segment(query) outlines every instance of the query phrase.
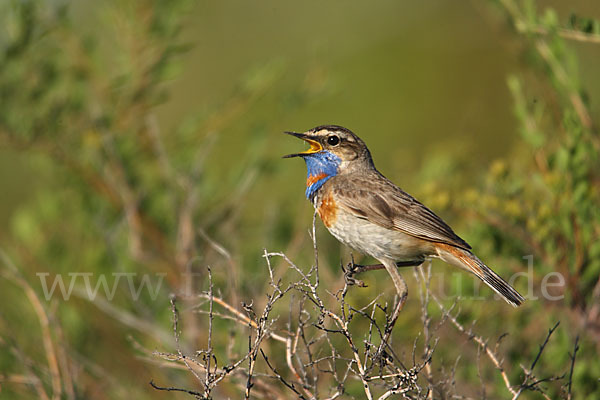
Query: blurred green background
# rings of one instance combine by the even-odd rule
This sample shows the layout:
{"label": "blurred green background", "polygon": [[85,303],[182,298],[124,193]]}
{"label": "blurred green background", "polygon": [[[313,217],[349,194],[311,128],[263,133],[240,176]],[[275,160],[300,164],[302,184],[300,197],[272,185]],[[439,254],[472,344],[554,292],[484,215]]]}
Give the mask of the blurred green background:
{"label": "blurred green background", "polygon": [[[561,302],[530,301],[515,311],[496,301],[461,301],[463,322],[478,320],[482,333],[494,339],[509,331],[508,355],[516,382],[519,378],[518,362],[530,362],[549,327],[562,319],[555,348],[546,365],[549,374],[564,374],[575,335],[587,350],[574,374],[582,397],[598,395],[600,319],[594,313],[599,300],[598,125],[600,118],[600,43],[562,38],[560,28],[598,35],[596,24],[579,18],[600,18],[600,4],[591,1],[483,2],[474,1],[378,2],[183,1],[4,1],[0,7],[0,188],[0,247],[17,269],[2,265],[0,329],[0,398],[39,398],[39,386],[17,382],[16,376],[40,376],[44,390],[52,394],[51,376],[45,363],[38,318],[22,293],[25,286],[37,293],[50,319],[51,337],[63,351],[74,383],[63,382],[62,398],[166,397],[147,385],[150,379],[193,386],[190,374],[168,370],[141,357],[136,344],[171,352],[170,331],[169,292],[206,289],[206,264],[213,267],[215,283],[234,306],[265,296],[264,248],[284,252],[301,265],[311,265],[312,245],[308,235],[313,209],[304,197],[305,166],[299,161],[280,158],[304,146],[281,134],[284,130],[304,131],[321,124],[342,124],[366,140],[379,170],[442,216],[504,277],[526,269],[525,255],[534,255],[536,293],[545,273],[558,270],[568,278]],[[159,298],[132,301],[125,287],[119,287],[111,310],[83,298],[44,300],[38,273],[167,273]],[[340,288],[339,262],[350,256],[319,224],[318,235],[325,284],[333,291]],[[415,326],[398,334],[410,347],[420,327],[418,299],[413,295],[399,323]],[[453,365],[458,351],[452,343],[464,339],[450,328],[440,346],[439,369]],[[476,397],[479,380],[475,366],[464,365],[458,374],[467,394]],[[368,276],[369,289],[353,292],[357,303],[391,286]],[[201,321],[186,331],[189,349],[199,348],[205,340]],[[522,31],[505,4],[518,4],[526,25],[540,27],[546,33]],[[580,96],[592,122],[588,124],[571,101]],[[505,396],[492,368],[489,389]],[[539,54],[539,42],[548,44],[554,64]],[[118,311],[139,317],[136,323],[124,323]],[[442,263],[434,265],[434,273],[449,270]],[[557,64],[566,70],[565,80],[556,71]],[[192,280],[181,278],[192,272],[199,274]],[[227,387],[220,395],[237,396]],[[550,393],[560,394],[560,384]]]}

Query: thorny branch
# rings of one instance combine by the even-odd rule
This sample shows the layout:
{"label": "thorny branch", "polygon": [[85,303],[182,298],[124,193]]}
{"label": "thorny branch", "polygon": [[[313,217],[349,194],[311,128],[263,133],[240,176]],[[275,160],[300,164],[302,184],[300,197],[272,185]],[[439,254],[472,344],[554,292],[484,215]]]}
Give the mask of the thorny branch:
{"label": "thorny branch", "polygon": [[[525,379],[520,385],[511,383],[498,348],[488,346],[488,340],[465,328],[453,313],[454,307],[446,308],[430,288],[431,266],[429,261],[414,271],[419,284],[424,342],[420,352],[417,337],[412,344],[397,343],[393,346],[388,340],[391,336],[390,325],[396,308],[381,303],[381,293],[363,307],[354,307],[347,298],[350,287],[348,282],[335,294],[319,287],[316,238],[314,225],[311,234],[315,252],[314,264],[307,269],[302,268],[281,252],[264,252],[270,290],[263,305],[258,302],[242,303],[240,309],[229,303],[222,295],[214,293],[212,272],[208,272],[208,291],[199,294],[194,298],[200,301],[193,309],[208,320],[206,348],[188,356],[181,351],[178,325],[179,317],[173,296],[171,303],[174,320],[175,353],[146,352],[162,359],[169,367],[187,369],[200,385],[201,391],[151,385],[158,390],[180,391],[204,399],[210,399],[218,386],[226,381],[239,387],[245,398],[260,397],[283,399],[293,397],[302,399],[339,398],[346,394],[358,395],[356,383],[360,384],[361,397],[381,400],[397,396],[404,399],[434,399],[434,392],[462,397],[456,391],[454,372],[456,364],[448,374],[432,369],[433,356],[439,337],[436,332],[448,321],[478,346],[478,354],[486,356],[501,376],[507,388],[515,400],[522,392],[533,390],[547,396],[540,384],[562,379],[559,375],[538,380],[532,373],[557,326],[551,329],[530,367],[525,369]],[[216,319],[249,329],[246,339],[246,350],[236,356],[229,349],[225,357],[218,348],[241,349],[242,341],[234,335],[226,339],[214,336],[214,323]],[[430,300],[438,306],[442,316],[435,322],[429,310]],[[271,261],[273,257],[282,259],[286,273],[275,271]],[[412,351],[412,357],[400,358],[407,349]],[[278,321],[287,312],[287,321],[282,324]],[[356,331],[353,326],[367,327]],[[483,394],[489,390],[482,386]],[[575,359],[576,347],[571,362]],[[485,368],[484,362],[478,368]]]}

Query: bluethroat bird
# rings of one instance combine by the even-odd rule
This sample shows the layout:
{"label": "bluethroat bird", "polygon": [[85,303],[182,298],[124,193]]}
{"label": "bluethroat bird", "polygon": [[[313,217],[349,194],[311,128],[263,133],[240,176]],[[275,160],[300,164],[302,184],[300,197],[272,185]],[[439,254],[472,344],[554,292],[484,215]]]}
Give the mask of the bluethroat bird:
{"label": "bluethroat bird", "polygon": [[306,196],[313,204],[319,216],[331,234],[344,244],[377,260],[382,263],[369,269],[385,268],[390,275],[398,293],[405,298],[407,292],[405,283],[397,270],[397,266],[419,266],[428,258],[439,258],[449,264],[473,273],[512,306],[519,306],[525,299],[471,251],[471,246],[457,235],[444,221],[425,206],[382,175],[375,167],[370,153],[364,142],[350,130],[337,125],[322,125],[303,133],[284,132],[308,142],[310,146],[308,150],[284,157],[303,157],[307,167]]}

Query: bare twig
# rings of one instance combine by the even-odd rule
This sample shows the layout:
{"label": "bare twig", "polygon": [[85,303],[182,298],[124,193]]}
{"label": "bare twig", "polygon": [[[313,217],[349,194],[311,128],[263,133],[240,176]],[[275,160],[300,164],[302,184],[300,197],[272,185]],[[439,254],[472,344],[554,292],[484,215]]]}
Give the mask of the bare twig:
{"label": "bare twig", "polygon": [[210,393],[210,383],[212,382],[211,367],[211,362],[213,358],[212,338],[213,324],[213,291],[212,272],[209,266],[208,268],[209,286],[209,291],[208,295],[209,297],[209,313],[208,317],[209,321],[206,356],[206,365],[205,388],[205,392]]}
{"label": "bare twig", "polygon": [[573,353],[569,354],[571,361],[570,369],[569,372],[568,387],[567,400],[571,400],[572,396],[572,382],[573,374],[576,358],[577,353],[579,349],[579,345],[578,344],[579,340],[579,336],[576,336],[575,343],[574,342]]}
{"label": "bare twig", "polygon": [[307,398],[295,388],[293,384],[288,383],[275,369],[270,363],[268,358],[265,354],[261,348],[260,352],[267,365],[269,368],[282,383],[296,394],[300,399],[307,400]]}
{"label": "bare twig", "polygon": [[164,387],[156,385],[153,381],[152,379],[149,383],[154,389],[162,391],[170,391],[183,392],[194,396],[200,399],[200,398],[204,398],[203,395],[198,392],[197,392],[190,390],[173,387]]}
{"label": "bare twig", "polygon": [[2,275],[6,278],[14,282],[22,288],[34,310],[40,324],[42,336],[42,341],[46,356],[50,372],[52,387],[52,399],[60,399],[62,395],[62,390],[61,377],[55,345],[52,338],[50,323],[47,313],[38,296],[31,286],[21,275],[18,269],[4,251],[0,248],[0,258],[7,268],[2,270]]}
{"label": "bare twig", "polygon": [[[204,382],[200,376],[195,369],[191,367],[189,361],[190,361],[189,357],[184,356],[181,350],[180,344],[179,321],[179,314],[176,305],[176,299],[175,295],[171,295],[170,298],[171,310],[173,317],[173,334],[175,341],[176,349],[177,353],[190,372],[194,375],[199,382]],[[194,364],[198,364],[195,361]],[[210,393],[204,393],[207,395]]]}
{"label": "bare twig", "polygon": [[518,399],[523,392],[527,390],[534,390],[540,392],[545,398],[550,399],[539,387],[538,384],[548,381],[562,379],[562,377],[551,377],[539,380],[533,375],[533,370],[537,364],[551,337],[561,322],[557,322],[553,327],[549,329],[544,341],[539,347],[538,352],[533,360],[529,369],[521,365],[521,367],[525,373],[525,377],[516,394],[514,394],[513,399],[514,400]]}
{"label": "bare twig", "polygon": [[485,350],[485,353],[492,362],[501,375],[506,387],[513,396],[517,394],[506,373],[496,353],[487,345],[487,341],[480,336],[474,334],[471,330],[467,330],[463,325],[459,323],[457,319],[447,310],[445,308],[437,296],[432,293],[430,295],[442,312],[460,332],[466,335],[469,339],[474,341]]}
{"label": "bare twig", "polygon": [[546,337],[542,345],[540,345],[538,353],[537,353],[535,358],[531,365],[530,369],[528,370],[532,372],[540,358],[550,338],[560,324],[559,320],[553,327],[549,329]]}
{"label": "bare twig", "polygon": [[[421,290],[419,290],[421,306],[421,321],[422,319],[425,347],[423,356],[428,355],[431,357],[432,350],[431,345],[431,335],[430,331],[431,321],[428,308],[430,299],[431,265],[431,260],[428,260],[420,268],[413,269],[416,280],[421,283]],[[433,380],[430,362],[425,364],[425,369],[429,386],[429,392],[428,399],[433,399],[433,388],[432,384]]]}

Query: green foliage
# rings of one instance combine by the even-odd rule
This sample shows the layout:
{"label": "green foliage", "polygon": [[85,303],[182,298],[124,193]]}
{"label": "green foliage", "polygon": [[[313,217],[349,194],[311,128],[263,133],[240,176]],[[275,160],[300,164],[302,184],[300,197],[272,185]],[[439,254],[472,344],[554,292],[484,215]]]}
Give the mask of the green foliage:
{"label": "green foliage", "polygon": [[[531,48],[539,59],[539,68],[545,73],[530,81],[516,75],[509,76],[508,85],[512,93],[523,142],[513,158],[495,161],[491,166],[484,186],[466,192],[458,206],[475,212],[488,233],[491,228],[499,235],[494,251],[499,255],[520,258],[525,254],[533,254],[536,288],[540,287],[549,274],[559,272],[565,279],[565,285],[557,295],[566,296],[560,307],[556,307],[537,291],[542,301],[532,306],[561,320],[575,318],[576,322],[571,333],[550,359],[557,365],[564,365],[566,354],[564,350],[576,334],[583,335],[597,345],[600,331],[588,325],[593,318],[599,300],[600,270],[599,246],[600,238],[600,140],[596,125],[592,122],[587,104],[583,97],[573,53],[566,44],[555,13],[550,9],[540,16],[531,1],[520,8],[516,2],[503,1],[518,31],[528,34]],[[597,366],[596,359],[581,353],[574,380],[583,393],[598,393],[598,384],[595,375],[581,372],[594,370]],[[588,29],[578,29],[587,33],[596,33]],[[545,95],[551,89],[553,96]]]}
{"label": "green foliage", "polygon": [[600,35],[600,21],[593,18],[589,18],[580,16],[575,14],[571,14],[568,23],[568,28],[585,33],[589,34],[593,34]]}

